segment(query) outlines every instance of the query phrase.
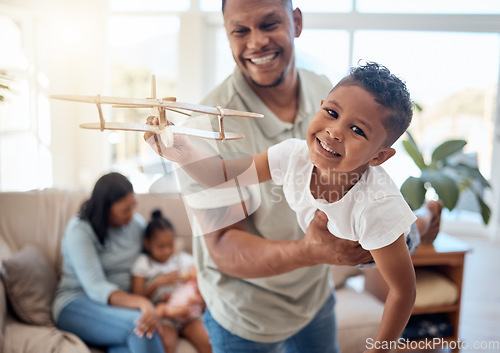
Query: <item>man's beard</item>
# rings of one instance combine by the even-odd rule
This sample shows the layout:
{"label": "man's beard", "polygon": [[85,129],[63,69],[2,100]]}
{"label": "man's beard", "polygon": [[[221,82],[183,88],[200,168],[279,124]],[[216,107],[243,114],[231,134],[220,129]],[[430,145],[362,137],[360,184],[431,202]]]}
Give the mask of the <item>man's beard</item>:
{"label": "man's beard", "polygon": [[251,77],[250,78],[251,82],[256,86],[260,88],[270,88],[278,86],[283,81],[285,74],[285,69],[280,75],[280,76],[276,81],[272,83],[267,85],[263,85],[258,83]]}

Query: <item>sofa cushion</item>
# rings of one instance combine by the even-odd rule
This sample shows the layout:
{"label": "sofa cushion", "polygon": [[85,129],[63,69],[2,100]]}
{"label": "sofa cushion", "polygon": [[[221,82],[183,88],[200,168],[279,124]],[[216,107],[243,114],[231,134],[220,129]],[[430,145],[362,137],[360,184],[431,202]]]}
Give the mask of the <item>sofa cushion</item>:
{"label": "sofa cushion", "polygon": [[27,244],[22,250],[14,254],[9,258],[2,261],[2,269],[1,274],[5,287],[8,299],[16,315],[24,322],[29,324],[47,326],[54,326],[51,316],[51,305],[53,297],[57,284],[57,277],[54,269],[40,249],[31,244]]}
{"label": "sofa cushion", "polygon": [[416,308],[422,308],[446,305],[451,305],[457,302],[459,295],[459,290],[456,284],[443,275],[434,271],[423,269],[416,269],[416,298],[414,306]]}
{"label": "sofa cushion", "polygon": [[4,336],[5,322],[7,313],[6,298],[5,290],[4,286],[0,284],[0,353],[4,352],[3,351],[4,340]]}
{"label": "sofa cushion", "polygon": [[335,308],[335,312],[338,329],[338,340],[342,353],[355,353],[364,352],[367,348],[367,339],[375,337],[377,333],[382,317],[384,309],[384,303],[383,303],[367,292],[360,292],[345,286],[336,291],[336,296],[337,302]]}
{"label": "sofa cushion", "polygon": [[17,321],[12,317],[7,317],[5,336],[4,353],[64,353],[68,352],[77,353],[90,353],[89,348],[76,336],[70,333],[59,330],[55,327],[45,327],[30,325]]}

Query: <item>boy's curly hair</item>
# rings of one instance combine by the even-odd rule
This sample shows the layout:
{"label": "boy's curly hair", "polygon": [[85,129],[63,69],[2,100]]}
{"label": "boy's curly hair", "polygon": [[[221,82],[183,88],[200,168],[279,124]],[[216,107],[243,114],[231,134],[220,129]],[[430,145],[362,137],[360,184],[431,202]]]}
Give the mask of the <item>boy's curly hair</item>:
{"label": "boy's curly hair", "polygon": [[374,62],[366,62],[366,64],[351,68],[350,74],[342,79],[334,88],[344,85],[357,85],[363,88],[374,96],[375,101],[393,112],[384,120],[384,126],[388,135],[386,141],[389,147],[404,133],[411,123],[413,112],[413,104],[410,98],[410,94],[406,86],[405,82],[393,74],[384,66]]}

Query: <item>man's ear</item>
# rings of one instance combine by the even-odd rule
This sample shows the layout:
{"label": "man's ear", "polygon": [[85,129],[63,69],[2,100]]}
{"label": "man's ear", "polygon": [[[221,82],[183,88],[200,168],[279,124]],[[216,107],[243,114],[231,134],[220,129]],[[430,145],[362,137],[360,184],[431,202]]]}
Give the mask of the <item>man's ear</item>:
{"label": "man's ear", "polygon": [[381,149],[375,154],[375,155],[369,162],[370,167],[371,166],[376,166],[380,165],[386,161],[390,158],[395,155],[396,151],[394,148],[386,147]]}
{"label": "man's ear", "polygon": [[293,10],[293,18],[295,33],[295,38],[298,38],[300,35],[302,31],[302,14],[300,9],[299,8],[295,8],[297,9]]}

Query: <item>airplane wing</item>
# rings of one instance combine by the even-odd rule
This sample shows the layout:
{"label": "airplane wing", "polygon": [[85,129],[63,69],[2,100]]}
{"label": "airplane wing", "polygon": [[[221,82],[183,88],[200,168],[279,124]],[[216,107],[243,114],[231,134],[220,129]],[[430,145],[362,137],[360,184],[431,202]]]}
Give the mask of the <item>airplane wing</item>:
{"label": "airplane wing", "polygon": [[[159,134],[163,131],[157,126],[137,123],[119,122],[104,122],[104,129],[109,130],[131,131],[150,132]],[[177,134],[215,140],[220,140],[220,132],[202,130],[188,127],[170,125],[163,128],[166,129],[171,129],[172,133]],[[225,132],[223,137],[227,140],[242,139],[245,135],[237,133]],[[84,123],[79,126],[85,129],[100,129],[101,125],[100,123]]]}
{"label": "airplane wing", "polygon": [[[52,95],[51,98],[62,100],[100,104],[115,104],[130,107],[163,107],[169,110],[185,110],[214,115],[220,115],[220,112],[217,108],[213,107],[196,104],[171,101],[168,97],[166,100],[151,98],[128,98],[122,97],[100,96],[74,95]],[[224,116],[258,118],[262,118],[263,114],[220,108],[223,110]]]}

